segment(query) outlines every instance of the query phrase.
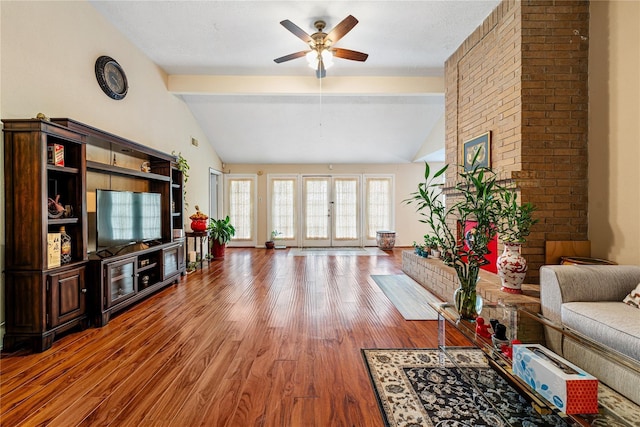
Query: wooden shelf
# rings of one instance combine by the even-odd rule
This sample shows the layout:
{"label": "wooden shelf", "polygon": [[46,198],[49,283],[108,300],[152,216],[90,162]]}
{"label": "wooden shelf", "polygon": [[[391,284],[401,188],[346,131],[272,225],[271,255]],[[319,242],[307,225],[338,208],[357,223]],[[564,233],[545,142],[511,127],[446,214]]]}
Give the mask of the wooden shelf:
{"label": "wooden shelf", "polygon": [[70,217],[72,218],[51,218],[48,220],[48,224],[51,225],[59,225],[72,224],[76,224],[79,222],[79,218],[75,217]]}
{"label": "wooden shelf", "polygon": [[131,169],[97,162],[91,161],[86,162],[88,172],[91,171],[107,173],[129,177],[135,177],[143,179],[167,182],[171,182],[171,177],[154,173],[138,171]]}
{"label": "wooden shelf", "polygon": [[73,174],[77,174],[79,171],[79,169],[74,167],[60,166],[53,165],[51,164],[47,164],[47,170],[52,171],[67,173]]}

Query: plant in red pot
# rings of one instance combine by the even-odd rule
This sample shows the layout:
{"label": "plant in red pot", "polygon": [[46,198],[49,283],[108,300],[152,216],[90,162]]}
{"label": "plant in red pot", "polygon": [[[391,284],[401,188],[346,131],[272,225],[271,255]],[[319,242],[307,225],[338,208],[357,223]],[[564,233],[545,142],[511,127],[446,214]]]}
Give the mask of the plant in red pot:
{"label": "plant in red pot", "polygon": [[207,222],[208,216],[200,211],[199,206],[195,205],[196,213],[190,216],[191,222],[191,229],[195,232],[204,232],[207,228]]}
{"label": "plant in red pot", "polygon": [[207,229],[208,234],[211,247],[211,257],[214,259],[219,259],[224,258],[226,245],[235,234],[235,227],[231,225],[229,215],[224,219],[211,219]]}

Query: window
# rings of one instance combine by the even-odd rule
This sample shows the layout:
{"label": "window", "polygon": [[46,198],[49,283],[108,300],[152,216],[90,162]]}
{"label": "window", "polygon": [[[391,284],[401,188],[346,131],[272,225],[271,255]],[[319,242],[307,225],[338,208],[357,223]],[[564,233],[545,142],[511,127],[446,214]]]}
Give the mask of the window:
{"label": "window", "polygon": [[354,178],[336,178],[334,181],[334,197],[335,237],[337,240],[356,239],[359,237],[358,223],[358,180]]}
{"label": "window", "polygon": [[305,239],[329,239],[329,225],[327,221],[329,208],[329,182],[327,178],[305,178],[304,182],[305,186],[305,199],[304,203],[305,209]]}
{"label": "window", "polygon": [[231,241],[255,245],[256,239],[256,221],[255,196],[256,180],[255,176],[228,175],[226,179],[227,184],[226,188],[227,192],[227,210],[231,223],[235,228],[236,232]]}
{"label": "window", "polygon": [[270,227],[268,232],[277,231],[279,239],[292,240],[296,238],[296,196],[297,179],[293,177],[276,177],[270,179],[270,198],[271,202],[270,221]]}
{"label": "window", "polygon": [[390,176],[379,176],[381,177],[365,176],[366,187],[365,204],[366,240],[371,241],[375,241],[377,231],[384,230],[390,230],[393,226],[393,178]]}

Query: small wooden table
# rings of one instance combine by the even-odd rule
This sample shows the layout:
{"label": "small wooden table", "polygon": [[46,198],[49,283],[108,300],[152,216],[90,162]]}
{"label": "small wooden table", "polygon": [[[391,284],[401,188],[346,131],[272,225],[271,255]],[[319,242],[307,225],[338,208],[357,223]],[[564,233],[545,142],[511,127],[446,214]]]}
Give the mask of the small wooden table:
{"label": "small wooden table", "polygon": [[200,255],[200,259],[198,262],[197,257],[195,262],[200,264],[201,270],[205,261],[208,261],[204,248],[206,247],[208,250],[208,244],[204,244],[208,242],[208,233],[205,231],[201,232],[185,232],[186,240],[186,245],[187,257],[188,263],[194,262],[189,259],[190,247],[190,238],[193,242],[193,251],[197,252],[199,242]]}

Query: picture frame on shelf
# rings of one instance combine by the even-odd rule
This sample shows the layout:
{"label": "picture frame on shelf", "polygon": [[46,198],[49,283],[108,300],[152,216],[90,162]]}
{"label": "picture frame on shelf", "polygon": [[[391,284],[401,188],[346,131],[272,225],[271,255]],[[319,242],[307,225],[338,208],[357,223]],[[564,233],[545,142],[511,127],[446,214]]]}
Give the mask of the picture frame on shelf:
{"label": "picture frame on shelf", "polygon": [[488,132],[464,142],[463,147],[463,165],[465,171],[471,171],[474,167],[478,166],[487,168],[491,166],[491,145],[491,131]]}

